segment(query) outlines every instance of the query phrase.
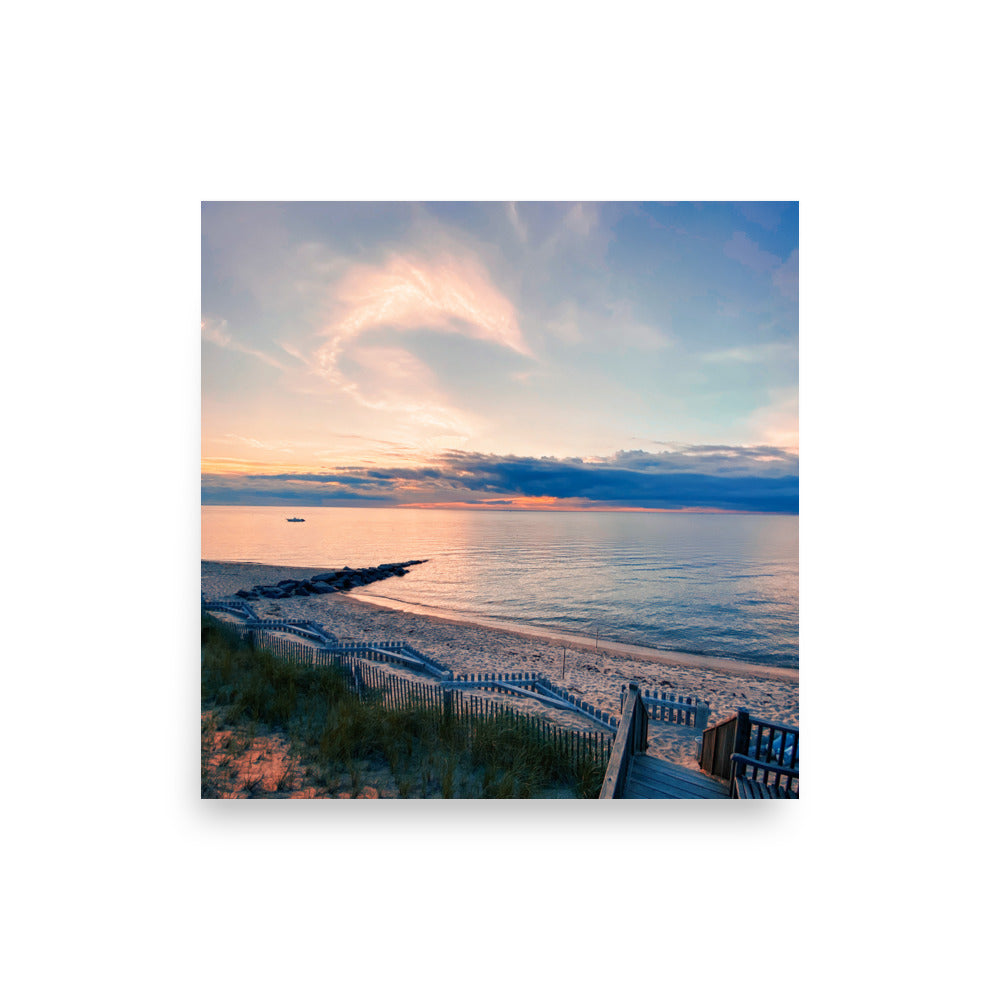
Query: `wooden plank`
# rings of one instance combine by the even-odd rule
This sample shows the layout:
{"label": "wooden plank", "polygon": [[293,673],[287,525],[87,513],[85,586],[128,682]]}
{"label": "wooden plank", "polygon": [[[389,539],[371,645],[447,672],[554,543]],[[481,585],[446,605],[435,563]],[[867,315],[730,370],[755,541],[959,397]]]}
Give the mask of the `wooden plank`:
{"label": "wooden plank", "polygon": [[675,764],[641,755],[634,758],[629,775],[627,789],[633,797],[658,798],[689,798],[720,799],[729,797],[724,784]]}
{"label": "wooden plank", "polygon": [[798,797],[794,795],[789,796],[786,790],[772,785],[750,779],[740,775],[735,778],[736,797],[740,799],[774,799]]}
{"label": "wooden plank", "polygon": [[711,795],[727,795],[726,787],[723,783],[677,765],[671,766],[662,761],[652,759],[648,757],[636,757],[630,775],[647,782],[667,784],[673,787],[689,789],[692,793],[696,792]]}
{"label": "wooden plank", "polygon": [[657,782],[650,782],[637,776],[630,775],[623,798],[629,798],[718,800],[729,798],[723,790],[714,790],[696,789],[686,785]]}
{"label": "wooden plank", "polygon": [[694,794],[687,790],[674,787],[668,788],[646,786],[639,782],[634,783],[630,781],[622,798],[654,800],[720,801],[727,800],[728,796],[722,795]]}
{"label": "wooden plank", "polygon": [[711,785],[718,785],[723,784],[720,780],[705,774],[699,770],[660,758],[648,755],[644,755],[638,758],[639,766],[667,770],[699,781]]}

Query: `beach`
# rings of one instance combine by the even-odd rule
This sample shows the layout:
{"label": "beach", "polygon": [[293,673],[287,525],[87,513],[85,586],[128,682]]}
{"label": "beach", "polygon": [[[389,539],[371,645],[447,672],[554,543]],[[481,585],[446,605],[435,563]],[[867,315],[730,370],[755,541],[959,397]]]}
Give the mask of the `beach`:
{"label": "beach", "polygon": [[[722,720],[743,707],[760,718],[799,726],[798,671],[583,638],[527,625],[490,622],[428,608],[403,610],[397,601],[366,596],[362,587],[352,597],[341,593],[259,601],[253,606],[262,619],[312,619],[344,641],[403,641],[459,673],[536,671],[600,709],[618,714],[622,684],[634,682],[642,689],[668,689],[673,695],[699,699],[711,704],[710,724]],[[261,565],[257,563],[202,561],[202,593],[205,600],[232,597],[237,591],[290,578],[301,579],[339,567],[298,567]],[[648,753],[696,768],[699,732],[691,727],[651,721]],[[534,712],[544,710],[531,699],[511,697],[511,703]],[[553,713],[553,720],[566,725],[568,713]],[[582,715],[574,721],[585,726]]]}

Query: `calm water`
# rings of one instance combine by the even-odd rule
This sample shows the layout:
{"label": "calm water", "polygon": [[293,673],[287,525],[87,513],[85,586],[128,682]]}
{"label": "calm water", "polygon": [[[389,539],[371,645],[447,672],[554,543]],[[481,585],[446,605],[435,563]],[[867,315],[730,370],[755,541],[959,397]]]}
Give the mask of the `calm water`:
{"label": "calm water", "polygon": [[[229,507],[202,507],[202,554],[204,559],[321,568],[358,567],[418,558],[431,560],[405,575],[367,586],[363,592],[413,604],[589,634],[666,649],[731,658],[793,668],[798,668],[798,517],[789,516],[684,514],[521,512],[329,508]],[[287,523],[290,516],[303,516],[306,523]]]}

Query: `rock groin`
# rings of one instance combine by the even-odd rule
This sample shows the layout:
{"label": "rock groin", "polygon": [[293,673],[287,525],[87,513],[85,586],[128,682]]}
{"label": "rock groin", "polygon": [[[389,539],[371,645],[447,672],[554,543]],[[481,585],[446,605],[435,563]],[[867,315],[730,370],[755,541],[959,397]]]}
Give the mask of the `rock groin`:
{"label": "rock groin", "polygon": [[303,580],[289,579],[273,584],[256,586],[250,590],[238,590],[235,596],[252,602],[263,598],[274,599],[325,594],[345,591],[394,576],[404,576],[408,571],[408,567],[422,563],[427,560],[411,560],[406,562],[381,564],[376,567],[356,569],[346,566],[340,570],[321,573]]}

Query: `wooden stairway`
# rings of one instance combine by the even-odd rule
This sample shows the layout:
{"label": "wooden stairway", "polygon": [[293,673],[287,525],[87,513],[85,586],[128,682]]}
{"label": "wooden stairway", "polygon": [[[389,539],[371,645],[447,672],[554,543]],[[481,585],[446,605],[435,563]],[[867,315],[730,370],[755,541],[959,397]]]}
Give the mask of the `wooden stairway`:
{"label": "wooden stairway", "polygon": [[643,754],[632,756],[627,780],[622,798],[643,799],[729,799],[728,783],[682,766]]}

